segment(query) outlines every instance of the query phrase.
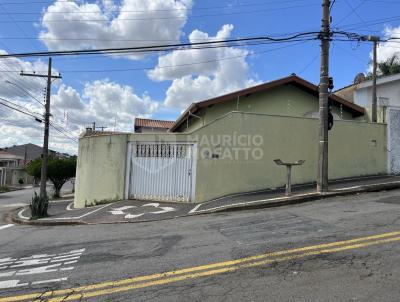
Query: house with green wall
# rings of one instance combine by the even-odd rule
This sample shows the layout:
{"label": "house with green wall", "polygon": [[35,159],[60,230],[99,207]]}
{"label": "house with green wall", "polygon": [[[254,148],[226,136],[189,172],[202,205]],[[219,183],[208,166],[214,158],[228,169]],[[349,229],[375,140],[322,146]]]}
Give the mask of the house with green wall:
{"label": "house with green wall", "polygon": [[[199,102],[194,102],[179,116],[166,133],[121,133],[102,135],[86,135],[79,140],[75,201],[75,208],[83,207],[100,203],[128,199],[201,203],[224,196],[285,186],[285,170],[275,164],[274,159],[288,161],[305,160],[304,164],[295,170],[292,176],[293,184],[315,183],[317,173],[318,127],[319,106],[317,86],[295,75],[290,76]],[[387,125],[382,123],[370,123],[365,120],[365,109],[333,94],[329,98],[335,123],[329,134],[329,180],[383,174],[388,173]]]}
{"label": "house with green wall", "polygon": [[[259,113],[284,116],[318,118],[319,116],[318,87],[307,81],[293,74],[293,75],[277,80],[269,82],[199,102],[192,103],[175,122],[170,129],[170,132],[189,132],[200,127],[205,125],[227,113],[233,111],[238,111],[252,113]],[[362,121],[364,118],[364,108],[346,100],[334,94],[330,96],[332,111],[335,120],[357,120]]]}

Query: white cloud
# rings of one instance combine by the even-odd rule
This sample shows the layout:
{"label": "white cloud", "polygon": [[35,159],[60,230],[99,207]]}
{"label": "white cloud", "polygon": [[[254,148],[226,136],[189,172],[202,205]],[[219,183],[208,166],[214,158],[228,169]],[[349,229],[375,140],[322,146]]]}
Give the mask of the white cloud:
{"label": "white cloud", "polygon": [[[258,82],[249,76],[249,66],[245,58],[250,54],[247,50],[233,47],[227,47],[223,48],[218,48],[202,50],[194,49],[182,51],[174,51],[168,54],[159,57],[157,66],[153,70],[149,71],[148,76],[155,81],[172,80],[172,84],[167,90],[164,104],[167,107],[171,107],[182,110],[186,108],[190,103],[217,96],[250,86],[254,85]],[[233,25],[227,24],[220,29],[215,36],[210,36],[206,33],[196,30],[191,33],[189,37],[191,42],[202,40],[219,40],[229,38],[233,29]],[[191,64],[189,63],[210,62],[205,64]],[[162,68],[166,66],[175,66],[177,67]]]}
{"label": "white cloud", "polygon": [[56,95],[53,96],[53,111],[59,118],[58,123],[68,123],[68,127],[75,130],[76,136],[83,130],[84,126],[96,122],[98,126],[106,126],[109,130],[113,130],[116,121],[116,129],[120,131],[133,131],[133,124],[135,116],[149,117],[157,110],[159,103],[153,100],[146,94],[140,96],[134,93],[132,87],[128,86],[124,86],[105,79],[86,83],[82,94],[78,93],[74,88],[61,85]]}
{"label": "white cloud", "polygon": [[[16,58],[9,58],[0,60],[0,96],[13,99],[15,98],[24,99],[28,96],[25,90],[39,98],[43,99],[44,85],[43,79],[23,76],[19,75],[21,71],[32,73],[33,71],[40,72],[47,72],[47,64],[40,60],[26,61]],[[5,50],[0,50],[0,54],[7,54]],[[53,69],[54,74],[58,72]],[[12,85],[8,82],[14,83]]]}
{"label": "white cloud", "polygon": [[[396,40],[396,42],[389,42],[381,43],[378,48],[377,54],[378,58],[378,62],[382,62],[387,60],[389,58],[395,54],[400,55],[400,47],[399,40]],[[393,37],[400,37],[400,26],[398,27],[389,27],[385,28],[384,33],[385,39],[387,39]]]}
{"label": "white cloud", "polygon": [[[59,0],[47,8],[43,15],[41,24],[43,29],[39,36],[49,50],[84,49],[153,45],[166,40],[179,41],[182,34],[182,28],[186,22],[189,10],[192,6],[192,0],[123,0],[119,6],[115,2],[105,1],[94,3],[85,3],[67,2]],[[141,58],[141,56],[129,56],[135,59]]]}
{"label": "white cloud", "polygon": [[[222,58],[236,56],[246,56],[248,52],[247,51],[233,48],[212,48],[208,49],[195,49],[180,51],[174,51],[168,54],[159,57],[157,66],[152,70],[147,73],[152,80],[158,81],[167,80],[171,80],[191,74],[196,75],[204,75],[208,76],[213,74],[218,66],[219,62],[215,62]],[[228,39],[233,29],[233,25],[227,24],[222,27],[213,38],[207,34],[196,29],[189,36],[190,43]],[[207,63],[189,65],[197,62],[209,62]],[[178,65],[180,67],[170,67]]]}
{"label": "white cloud", "polygon": [[[81,134],[85,127],[95,121],[98,126],[105,126],[109,128],[105,130],[114,130],[114,123],[117,131],[133,131],[133,125],[135,116],[149,117],[157,110],[159,103],[153,100],[146,94],[140,96],[134,93],[132,87],[118,84],[105,79],[86,83],[81,94],[73,88],[62,84],[54,95],[52,95],[51,120],[57,128],[61,128],[65,130],[69,136],[76,138]],[[18,144],[31,142],[41,145],[43,133],[42,124],[36,122],[33,118],[8,109],[4,107],[0,107],[0,146],[9,146],[14,144]],[[73,153],[77,153],[77,144],[58,132],[54,128],[50,128],[50,147],[59,151]],[[23,106],[23,101],[15,101]],[[33,105],[34,109],[40,109],[34,105]]]}

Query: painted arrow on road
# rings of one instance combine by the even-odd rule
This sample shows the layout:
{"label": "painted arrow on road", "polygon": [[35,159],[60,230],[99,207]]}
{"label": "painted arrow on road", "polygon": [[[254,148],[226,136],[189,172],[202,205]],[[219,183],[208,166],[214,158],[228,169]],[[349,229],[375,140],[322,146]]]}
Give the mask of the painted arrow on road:
{"label": "painted arrow on road", "polygon": [[157,211],[153,211],[136,214],[127,213],[126,210],[132,209],[135,208],[139,208],[136,206],[124,206],[119,208],[115,208],[110,211],[109,212],[114,215],[125,215],[124,218],[126,219],[130,219],[137,218],[146,214],[162,214],[174,211],[176,211],[176,209],[172,207],[164,207],[159,205],[161,204],[157,203],[149,203],[141,206],[141,208],[146,207],[153,207],[157,209]]}

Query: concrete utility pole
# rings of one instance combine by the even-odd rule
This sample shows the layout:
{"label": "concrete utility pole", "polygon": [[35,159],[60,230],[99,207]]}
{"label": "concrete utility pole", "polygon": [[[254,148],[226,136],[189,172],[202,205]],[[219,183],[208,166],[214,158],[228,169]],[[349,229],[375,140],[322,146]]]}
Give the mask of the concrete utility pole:
{"label": "concrete utility pole", "polygon": [[46,198],[47,196],[46,188],[48,161],[48,148],[49,134],[50,112],[50,107],[51,87],[52,79],[60,79],[61,75],[55,76],[57,75],[52,75],[52,58],[50,57],[48,61],[48,71],[47,75],[35,74],[36,73],[30,74],[21,72],[20,75],[23,76],[27,76],[47,78],[46,100],[45,109],[45,119],[44,138],[42,154],[41,178],[40,191],[40,198]]}
{"label": "concrete utility pole", "polygon": [[330,30],[330,0],[323,0],[323,9],[322,28],[320,33],[321,45],[321,62],[320,73],[319,96],[319,143],[318,162],[317,185],[317,191],[321,193],[328,191],[328,104],[329,94],[328,90],[329,82],[329,52]]}
{"label": "concrete utility pole", "polygon": [[380,42],[380,38],[381,37],[377,36],[367,35],[369,36],[362,36],[361,39],[363,41],[369,41],[373,42],[373,66],[372,79],[373,83],[372,88],[372,101],[371,105],[372,109],[371,117],[371,121],[375,123],[377,122],[377,91],[376,87],[377,73],[377,50],[378,42]]}
{"label": "concrete utility pole", "polygon": [[372,95],[372,122],[376,123],[377,121],[377,89],[376,85],[377,77],[377,49],[378,43],[380,40],[380,38],[376,36],[368,36],[368,41],[373,41],[373,73],[372,78],[373,76]]}

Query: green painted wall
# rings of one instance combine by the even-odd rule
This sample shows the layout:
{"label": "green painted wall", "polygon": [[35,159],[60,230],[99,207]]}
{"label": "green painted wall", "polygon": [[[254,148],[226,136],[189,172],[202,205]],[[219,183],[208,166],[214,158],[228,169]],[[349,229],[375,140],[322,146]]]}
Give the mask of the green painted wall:
{"label": "green painted wall", "polygon": [[113,135],[90,137],[81,138],[79,141],[77,168],[75,190],[74,206],[79,208],[104,202],[123,199],[126,159],[127,135]]}
{"label": "green painted wall", "polygon": [[[202,118],[201,119],[194,117],[189,118],[189,123],[185,122],[177,132],[189,132],[193,131],[232,111],[238,111],[254,113],[262,113],[272,115],[293,116],[302,117],[309,112],[319,112],[319,107],[318,98],[292,85],[286,85],[244,97],[237,99],[214,105],[212,107],[204,108],[195,113]],[[345,120],[353,120],[352,115],[346,111],[334,106],[332,111]]]}
{"label": "green painted wall", "polygon": [[[101,201],[122,199],[124,194],[127,141],[160,142],[196,142],[198,150],[195,201],[202,202],[225,195],[241,192],[246,192],[281,186],[285,185],[285,168],[274,164],[273,159],[279,158],[285,161],[307,160],[302,166],[293,168],[293,184],[315,182],[318,141],[318,119],[237,112],[231,112],[190,133],[150,134],[115,135],[80,139],[79,147],[75,202],[76,207],[99,203]],[[333,130],[329,132],[329,178],[334,179],[370,175],[383,174],[387,172],[386,125],[352,121],[335,121]]]}
{"label": "green painted wall", "polygon": [[[303,159],[307,161],[301,166],[293,169],[293,184],[313,182],[316,178],[316,173],[318,126],[318,120],[314,119],[273,116],[257,114],[234,112],[196,131],[192,135],[198,134],[197,140],[205,142],[211,142],[211,136],[216,134],[221,136],[220,142],[214,137],[215,144],[199,144],[199,155],[197,167],[196,201],[201,202],[217,197],[240,192],[244,192],[276,187],[285,185],[285,167],[277,166],[272,159],[281,159],[288,162]],[[333,179],[386,173],[387,162],[386,151],[386,124],[372,124],[361,122],[335,121],[333,130],[329,132],[329,178]],[[240,134],[249,137],[257,136],[262,137],[262,144],[258,145],[253,143],[243,146],[236,145],[232,147],[224,147],[223,137],[233,137]],[[257,156],[246,156],[245,150],[248,146],[252,150],[259,149]],[[218,159],[205,158],[204,153],[210,150],[215,154],[220,154]],[[244,150],[237,152],[238,157],[231,151],[236,147]],[[258,154],[262,154],[260,159]]]}

